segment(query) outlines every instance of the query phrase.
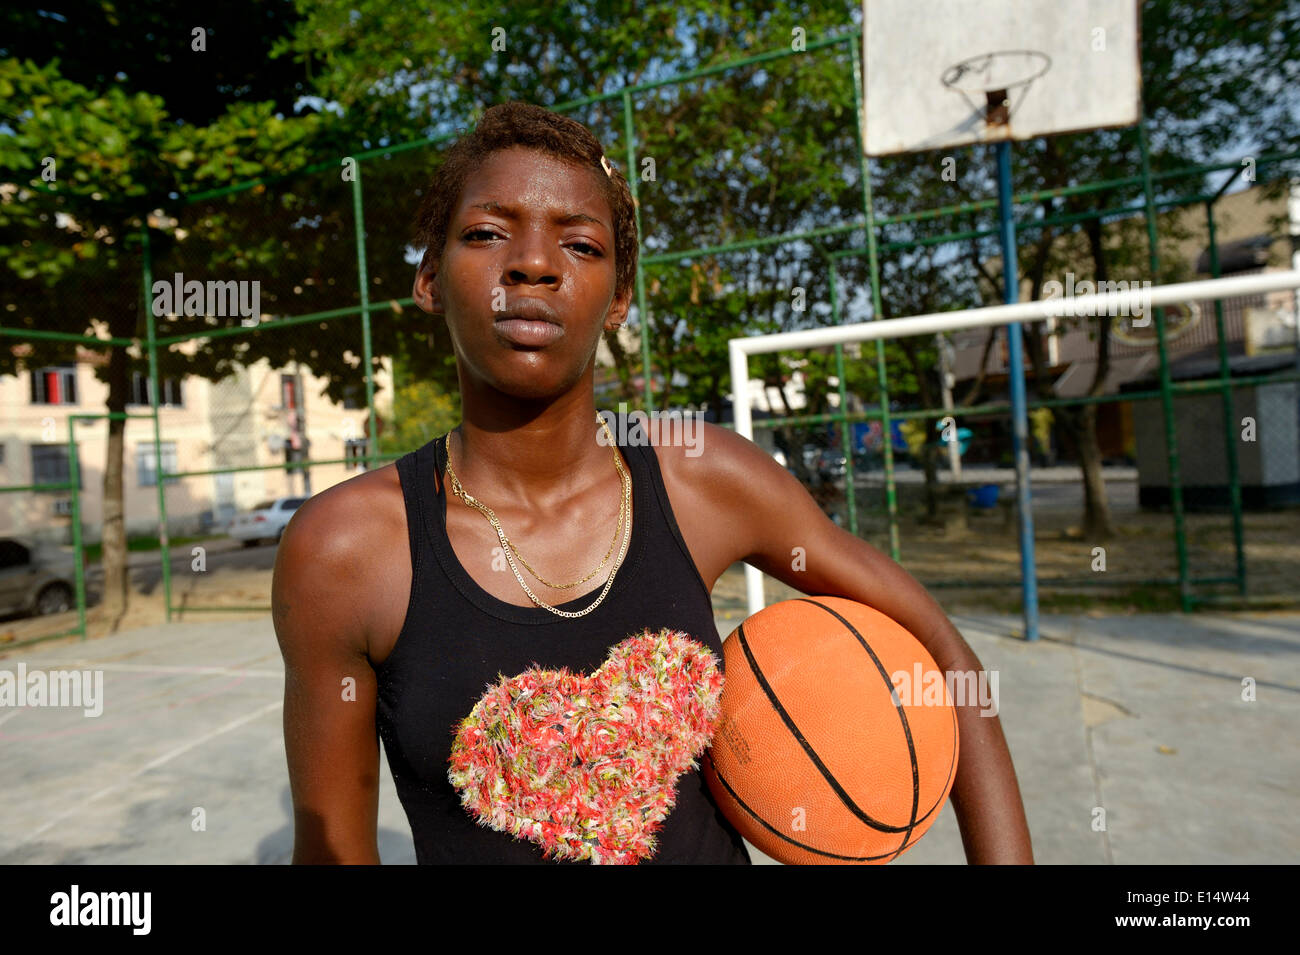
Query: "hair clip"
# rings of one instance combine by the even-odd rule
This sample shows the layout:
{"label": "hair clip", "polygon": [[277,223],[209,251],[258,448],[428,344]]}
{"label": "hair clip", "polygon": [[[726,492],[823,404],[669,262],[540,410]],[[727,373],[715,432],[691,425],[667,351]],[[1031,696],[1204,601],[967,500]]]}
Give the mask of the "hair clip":
{"label": "hair clip", "polygon": [[611,163],[603,153],[600,160],[602,166],[608,177],[612,178],[613,168]]}

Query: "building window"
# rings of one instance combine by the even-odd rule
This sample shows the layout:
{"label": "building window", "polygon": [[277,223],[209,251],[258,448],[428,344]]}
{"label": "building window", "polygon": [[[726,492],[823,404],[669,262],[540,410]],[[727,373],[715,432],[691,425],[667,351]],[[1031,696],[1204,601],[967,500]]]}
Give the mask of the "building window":
{"label": "building window", "polygon": [[30,374],[30,395],[32,404],[77,404],[76,375],[76,365],[65,365],[32,370]]}
{"label": "building window", "polygon": [[[136,405],[151,406],[151,381],[149,376],[140,372],[133,372],[129,404]],[[180,379],[165,376],[162,380],[162,399],[159,407],[183,407],[182,383]]]}
{"label": "building window", "polygon": [[[71,469],[67,445],[31,445],[32,469],[32,485],[58,484],[68,484],[71,480]],[[78,486],[81,487],[81,472],[78,468]]]}
{"label": "building window", "polygon": [[[155,460],[155,445],[151,442],[137,445],[136,456],[138,486],[143,487],[157,486],[157,470]],[[173,473],[179,471],[175,441],[163,441],[161,447],[163,468],[166,473]],[[168,477],[164,483],[173,484],[180,480],[176,477]]]}
{"label": "building window", "polygon": [[284,416],[283,421],[289,433],[291,446],[295,448],[305,448],[306,442],[305,409],[300,380],[295,375],[281,374],[281,410]]}
{"label": "building window", "polygon": [[365,457],[367,453],[368,443],[367,439],[346,439],[345,444],[345,470],[355,470],[359,468],[365,470]]}

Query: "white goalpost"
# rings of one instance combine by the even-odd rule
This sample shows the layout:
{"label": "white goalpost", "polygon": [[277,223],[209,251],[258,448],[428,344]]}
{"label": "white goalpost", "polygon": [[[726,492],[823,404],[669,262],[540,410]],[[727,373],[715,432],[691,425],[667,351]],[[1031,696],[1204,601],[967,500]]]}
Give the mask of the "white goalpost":
{"label": "white goalpost", "polygon": [[[1224,299],[1300,288],[1300,271],[1282,271],[1231,278],[1215,279],[987,307],[731,339],[729,349],[735,431],[752,441],[753,424],[749,402],[749,355],[937,333],[956,330],[1032,322],[1067,316],[1089,316],[1149,314],[1148,309],[1187,302]],[[765,606],[762,572],[749,564],[745,565],[748,614],[755,614]]]}

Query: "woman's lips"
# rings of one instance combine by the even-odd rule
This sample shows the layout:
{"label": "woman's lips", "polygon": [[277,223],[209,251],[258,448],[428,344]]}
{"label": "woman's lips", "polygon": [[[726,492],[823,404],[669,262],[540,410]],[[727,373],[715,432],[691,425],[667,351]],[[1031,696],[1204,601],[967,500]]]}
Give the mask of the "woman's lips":
{"label": "woman's lips", "polygon": [[549,345],[563,336],[564,330],[561,326],[542,320],[533,320],[513,318],[494,321],[494,328],[503,339],[514,344],[529,347],[540,347]]}

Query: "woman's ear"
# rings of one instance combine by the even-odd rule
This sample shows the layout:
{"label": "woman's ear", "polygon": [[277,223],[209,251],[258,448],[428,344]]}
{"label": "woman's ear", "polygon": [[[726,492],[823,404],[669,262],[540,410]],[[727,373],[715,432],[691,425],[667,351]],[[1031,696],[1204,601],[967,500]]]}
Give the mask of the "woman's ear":
{"label": "woman's ear", "polygon": [[436,271],[436,264],[430,260],[428,251],[426,251],[417,270],[413,285],[412,296],[417,306],[426,312],[439,315],[443,314],[440,291],[438,285]]}
{"label": "woman's ear", "polygon": [[631,288],[629,288],[615,297],[607,313],[604,324],[604,330],[608,332],[615,331],[626,322],[631,300]]}

